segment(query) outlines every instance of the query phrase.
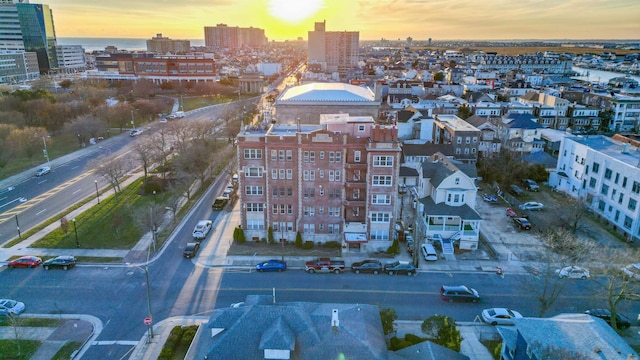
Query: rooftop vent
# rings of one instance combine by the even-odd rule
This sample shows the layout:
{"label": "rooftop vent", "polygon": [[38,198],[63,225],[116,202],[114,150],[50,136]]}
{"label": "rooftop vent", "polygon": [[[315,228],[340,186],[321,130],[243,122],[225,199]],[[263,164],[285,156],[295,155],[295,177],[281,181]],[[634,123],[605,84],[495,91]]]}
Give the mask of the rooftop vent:
{"label": "rooftop vent", "polygon": [[629,152],[630,147],[631,145],[627,143],[625,143],[624,145],[623,143],[622,149],[622,153],[624,154],[628,154]]}

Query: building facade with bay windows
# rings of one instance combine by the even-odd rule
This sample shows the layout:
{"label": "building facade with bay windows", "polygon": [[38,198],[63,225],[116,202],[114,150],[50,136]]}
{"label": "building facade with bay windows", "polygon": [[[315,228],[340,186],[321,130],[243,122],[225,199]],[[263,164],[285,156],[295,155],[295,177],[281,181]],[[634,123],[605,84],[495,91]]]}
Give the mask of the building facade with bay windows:
{"label": "building facade with bay windows", "polygon": [[371,116],[351,116],[347,114],[321,115],[320,124],[298,125],[272,124],[268,126],[243,127],[237,137],[237,157],[240,191],[241,226],[248,241],[268,238],[268,228],[272,227],[274,240],[291,242],[295,241],[297,232],[301,234],[303,242],[311,241],[315,244],[335,241],[341,244],[343,251],[367,252],[388,249],[394,238],[394,225],[397,218],[397,201],[398,177],[401,149],[396,127],[376,125]]}

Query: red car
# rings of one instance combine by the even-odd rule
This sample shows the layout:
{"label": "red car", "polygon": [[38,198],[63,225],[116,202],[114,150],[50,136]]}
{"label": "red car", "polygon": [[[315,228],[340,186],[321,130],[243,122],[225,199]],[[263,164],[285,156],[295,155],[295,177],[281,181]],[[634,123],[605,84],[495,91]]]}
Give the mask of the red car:
{"label": "red car", "polygon": [[29,268],[34,268],[38,266],[42,263],[42,259],[38,257],[34,256],[24,256],[17,259],[12,260],[7,263],[7,267],[12,268],[24,267]]}
{"label": "red car", "polygon": [[513,210],[510,208],[506,208],[506,215],[512,218],[514,218],[518,217],[517,213]]}

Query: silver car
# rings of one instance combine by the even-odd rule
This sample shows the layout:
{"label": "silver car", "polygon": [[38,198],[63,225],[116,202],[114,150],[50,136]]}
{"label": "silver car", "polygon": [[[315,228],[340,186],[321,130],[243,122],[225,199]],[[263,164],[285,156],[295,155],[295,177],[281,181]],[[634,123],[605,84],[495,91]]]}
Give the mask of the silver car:
{"label": "silver car", "polygon": [[570,266],[560,269],[556,270],[556,272],[560,278],[583,279],[588,279],[590,276],[590,271],[585,268],[577,266]]}
{"label": "silver car", "polygon": [[25,305],[24,303],[9,299],[0,299],[0,314],[5,316],[10,315],[17,315],[22,313],[25,309]]}
{"label": "silver car", "polygon": [[482,320],[491,325],[513,325],[513,319],[523,318],[519,312],[506,308],[490,308],[482,311]]}
{"label": "silver car", "polygon": [[630,264],[621,269],[625,276],[631,279],[638,280],[640,280],[640,263],[633,263],[635,264]]}

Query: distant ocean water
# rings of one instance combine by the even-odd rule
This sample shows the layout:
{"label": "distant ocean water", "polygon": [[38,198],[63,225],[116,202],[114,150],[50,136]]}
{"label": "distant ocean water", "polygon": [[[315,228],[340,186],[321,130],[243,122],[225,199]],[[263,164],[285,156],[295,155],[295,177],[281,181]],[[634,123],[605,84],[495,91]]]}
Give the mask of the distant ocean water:
{"label": "distant ocean water", "polygon": [[[121,50],[137,51],[138,50],[146,51],[146,39],[139,38],[101,38],[67,37],[58,37],[56,42],[60,45],[80,45],[84,48],[86,52],[99,51],[103,50],[108,46],[114,46]],[[190,39],[191,43],[191,46],[204,46],[204,39]]]}

